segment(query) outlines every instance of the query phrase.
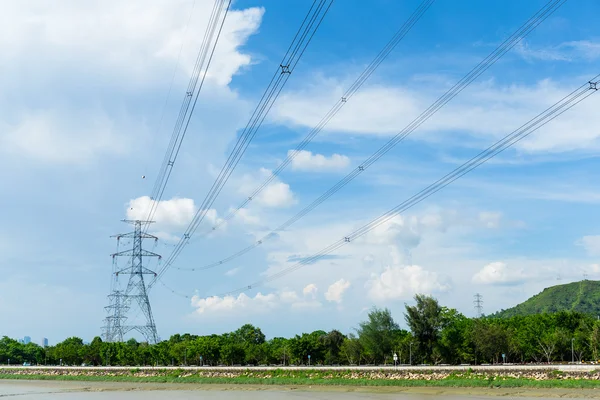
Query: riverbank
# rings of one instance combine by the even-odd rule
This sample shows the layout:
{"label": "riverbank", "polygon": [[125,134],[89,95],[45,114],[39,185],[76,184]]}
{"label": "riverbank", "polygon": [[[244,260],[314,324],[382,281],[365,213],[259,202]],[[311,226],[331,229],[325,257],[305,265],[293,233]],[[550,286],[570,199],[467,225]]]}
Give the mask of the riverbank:
{"label": "riverbank", "polygon": [[269,400],[296,399],[300,391],[303,398],[346,400],[363,399],[371,394],[377,394],[378,399],[399,399],[416,400],[425,397],[432,399],[462,399],[472,397],[479,399],[502,397],[531,399],[578,398],[600,398],[599,390],[592,389],[569,389],[555,388],[551,389],[535,388],[460,388],[376,386],[351,387],[345,386],[247,385],[198,384],[166,383],[100,382],[9,380],[0,381],[0,396],[19,396],[24,399],[40,397],[35,395],[42,393],[48,398],[62,398],[56,395],[78,393],[77,398],[86,399],[89,393],[94,399],[153,400],[167,397],[174,400],[201,397],[206,398],[217,398],[223,400],[243,398],[251,400]]}
{"label": "riverbank", "polygon": [[364,370],[350,369],[331,369],[317,368],[292,369],[224,368],[217,369],[205,368],[192,369],[162,368],[105,368],[101,367],[81,368],[58,367],[54,368],[40,368],[34,367],[12,368],[0,367],[0,379],[109,382],[156,383],[215,385],[262,385],[334,386],[373,387],[436,387],[473,388],[564,388],[569,389],[600,388],[600,372],[594,369],[580,370],[582,369],[561,370],[553,367],[539,368],[469,368],[462,370],[452,370],[435,368],[377,369]]}

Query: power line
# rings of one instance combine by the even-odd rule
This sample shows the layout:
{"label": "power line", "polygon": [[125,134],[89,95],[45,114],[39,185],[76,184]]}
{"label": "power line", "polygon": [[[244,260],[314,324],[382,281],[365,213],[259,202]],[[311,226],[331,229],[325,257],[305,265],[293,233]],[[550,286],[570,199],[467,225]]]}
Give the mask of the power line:
{"label": "power line", "polygon": [[151,204],[147,220],[152,220],[167,184],[189,126],[190,121],[201,91],[220,36],[232,0],[216,0],[210,15],[209,20],[190,80],[188,84],[176,123],[153,189],[151,196]]}
{"label": "power line", "polygon": [[[189,125],[190,120],[194,110],[222,31],[225,20],[232,0],[215,0],[201,46],[197,56],[196,61],[173,131],[170,142],[168,146],[151,195],[151,204],[147,220],[152,220],[165,189]],[[130,295],[114,289],[117,283],[115,278],[111,285],[111,307],[120,302],[121,297]],[[147,234],[148,226],[142,226],[143,234]],[[169,91],[169,96],[172,86],[175,72],[174,70]],[[204,72],[200,81],[200,73]],[[183,43],[178,58],[178,64]],[[145,290],[149,290],[149,285]],[[192,104],[194,93],[195,97]]]}
{"label": "power line", "polygon": [[[387,222],[399,214],[411,208],[500,153],[523,139],[598,91],[598,83],[599,74],[567,95],[557,102],[512,132],[455,169],[387,212],[348,235],[311,256],[279,272],[239,289],[218,295],[219,297],[235,295],[275,280],[314,262],[364,235],[382,224]],[[161,281],[164,286],[173,293],[187,298],[191,297],[176,292]]]}
{"label": "power line", "polygon": [[334,0],[315,0],[312,5],[273,76],[261,99],[219,174],[182,237],[173,251],[167,259],[158,275],[160,277],[170,266],[179,255],[204,218],[239,162],[251,141],[278,97],[289,77],[294,70],[322,22]]}
{"label": "power line", "polygon": [[[242,209],[258,196],[295,158],[347,103],[387,57],[412,28],[416,24],[435,1],[436,0],[424,0],[410,16],[366,68],[350,86],[320,121],[307,135],[300,143],[260,186],[259,186],[236,208],[230,211],[230,213],[213,226],[210,230],[202,235],[206,236],[213,232],[230,220]],[[193,268],[189,268],[173,267],[179,270],[194,270]]]}
{"label": "power line", "polygon": [[384,214],[315,254],[279,272],[239,289],[225,293],[218,296],[228,296],[238,294],[282,277],[318,260],[323,257],[355,240],[396,216],[414,206],[500,153],[534,132],[598,91],[597,87],[599,74],[590,81],[581,86],[535,117],[520,127],[480,153],[427,187]]}
{"label": "power line", "polygon": [[389,55],[399,43],[408,33],[435,1],[436,0],[424,0],[410,16],[396,33],[359,76],[350,86],[320,121],[308,134],[300,143],[260,186],[259,186],[236,208],[214,225],[211,230],[205,233],[206,236],[217,229],[228,221],[260,194],[294,159],[312,140],[346,104]]}
{"label": "power line", "polygon": [[319,197],[295,215],[266,235],[252,244],[221,260],[196,268],[188,269],[195,271],[205,270],[222,265],[243,255],[259,246],[267,240],[276,236],[276,232],[284,230],[302,218],[314,209],[348,184],[413,132],[438,111],[461,92],[520,41],[532,31],[562,5],[568,0],[551,0],[501,44],[453,86],[440,97],[407,126],[399,132],[367,159]]}
{"label": "power line", "polygon": [[[186,36],[189,26],[196,4],[196,0],[194,0],[188,16],[188,19],[186,24],[182,35],[182,40],[172,74],[166,98],[162,107],[161,113],[157,127],[155,133],[152,137],[152,142],[150,148],[152,148],[156,137],[157,137],[162,126],[163,121],[167,105],[170,99],[171,94],[175,78],[179,65],[184,44],[185,41],[183,39]],[[145,175],[146,173],[147,165],[145,165],[143,171]]]}

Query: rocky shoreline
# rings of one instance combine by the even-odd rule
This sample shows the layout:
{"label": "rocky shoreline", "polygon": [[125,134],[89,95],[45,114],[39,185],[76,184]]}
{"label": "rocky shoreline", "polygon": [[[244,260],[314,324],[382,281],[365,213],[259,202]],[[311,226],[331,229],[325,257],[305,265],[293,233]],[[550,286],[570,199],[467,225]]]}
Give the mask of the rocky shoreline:
{"label": "rocky shoreline", "polygon": [[294,378],[328,380],[334,379],[351,380],[420,380],[433,381],[454,379],[467,380],[489,380],[523,379],[536,381],[555,380],[600,380],[600,370],[560,370],[556,368],[528,368],[516,369],[497,368],[457,370],[417,369],[395,369],[363,370],[341,369],[330,370],[322,368],[293,370],[284,369],[230,368],[213,369],[209,368],[190,369],[166,368],[138,368],[134,367],[126,368],[104,368],[100,367],[84,368],[46,367],[42,368],[32,367],[21,368],[9,367],[0,367],[0,375],[6,377],[13,376],[21,378],[46,376],[51,377],[92,377],[145,378],[166,377],[179,379],[193,378],[234,379],[239,378],[270,379],[290,379]]}

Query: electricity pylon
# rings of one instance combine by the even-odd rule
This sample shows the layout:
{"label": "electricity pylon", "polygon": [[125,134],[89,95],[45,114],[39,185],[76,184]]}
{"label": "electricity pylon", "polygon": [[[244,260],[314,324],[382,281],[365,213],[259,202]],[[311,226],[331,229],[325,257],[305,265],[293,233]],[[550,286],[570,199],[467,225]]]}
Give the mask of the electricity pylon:
{"label": "electricity pylon", "polygon": [[[109,314],[105,321],[104,332],[105,340],[111,342],[122,341],[126,333],[135,330],[142,334],[148,343],[157,343],[159,340],[148,296],[144,275],[152,275],[156,277],[157,273],[143,266],[144,257],[157,257],[161,259],[160,255],[143,249],[142,245],[143,239],[159,239],[155,236],[142,232],[142,226],[152,223],[154,221],[124,220],[124,222],[134,225],[134,231],[129,233],[116,235],[117,241],[123,238],[132,238],[132,248],[112,254],[114,268],[113,269],[115,284],[112,292],[109,296],[109,306],[105,307]],[[124,325],[132,301],[136,302],[145,317],[146,325]],[[118,279],[120,275],[130,275],[126,289],[118,289]],[[130,261],[125,268],[116,268],[116,257],[129,257]]]}
{"label": "electricity pylon", "polygon": [[473,297],[475,298],[474,303],[475,308],[476,312],[476,316],[477,318],[481,318],[483,315],[483,304],[482,295],[478,293]]}

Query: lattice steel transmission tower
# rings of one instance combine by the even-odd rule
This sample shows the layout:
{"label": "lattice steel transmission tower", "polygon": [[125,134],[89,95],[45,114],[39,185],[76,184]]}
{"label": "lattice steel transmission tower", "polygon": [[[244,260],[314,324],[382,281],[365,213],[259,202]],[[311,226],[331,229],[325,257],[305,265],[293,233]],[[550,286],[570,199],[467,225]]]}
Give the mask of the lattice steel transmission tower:
{"label": "lattice steel transmission tower", "polygon": [[476,316],[477,318],[481,318],[483,315],[483,302],[482,295],[478,293],[473,297],[475,298],[474,303],[475,308],[476,312]]}
{"label": "lattice steel transmission tower", "polygon": [[[143,232],[141,227],[154,221],[124,220],[124,222],[134,225],[134,231],[129,233],[116,235],[118,244],[122,238],[130,238],[132,242],[132,249],[117,252],[111,255],[113,259],[113,285],[109,299],[109,305],[105,308],[108,313],[103,329],[105,341],[114,342],[123,341],[124,335],[131,331],[135,330],[142,334],[148,343],[157,343],[159,340],[148,296],[144,275],[151,275],[156,276],[157,274],[144,266],[143,260],[147,257],[157,257],[160,261],[161,255],[143,249],[142,245],[143,239],[153,239],[157,241],[157,237]],[[125,325],[132,301],[136,303],[145,318],[145,324],[131,325]],[[129,261],[125,267],[119,269],[116,257],[128,257]],[[127,286],[123,289],[119,287],[119,277],[123,275],[129,275]]]}

